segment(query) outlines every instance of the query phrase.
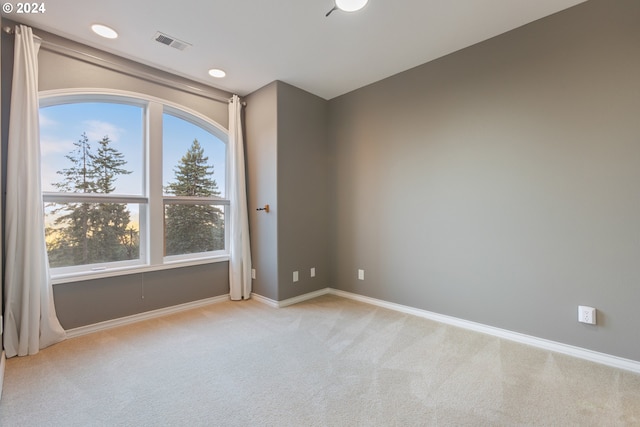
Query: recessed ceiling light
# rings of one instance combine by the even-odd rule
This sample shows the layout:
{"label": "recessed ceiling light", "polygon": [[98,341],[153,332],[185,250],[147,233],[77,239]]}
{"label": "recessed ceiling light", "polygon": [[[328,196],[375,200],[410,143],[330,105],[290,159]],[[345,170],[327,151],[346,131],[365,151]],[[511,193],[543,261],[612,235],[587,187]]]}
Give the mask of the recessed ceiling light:
{"label": "recessed ceiling light", "polygon": [[222,78],[226,76],[226,72],[220,69],[211,69],[207,72],[213,77],[218,78]]}
{"label": "recessed ceiling light", "polygon": [[103,37],[111,39],[114,39],[118,37],[118,33],[113,29],[107,26],[100,24],[95,24],[91,26],[92,31],[97,34]]}
{"label": "recessed ceiling light", "polygon": [[368,0],[336,0],[335,3],[337,7],[341,10],[348,12],[358,11],[364,7],[368,2]]}

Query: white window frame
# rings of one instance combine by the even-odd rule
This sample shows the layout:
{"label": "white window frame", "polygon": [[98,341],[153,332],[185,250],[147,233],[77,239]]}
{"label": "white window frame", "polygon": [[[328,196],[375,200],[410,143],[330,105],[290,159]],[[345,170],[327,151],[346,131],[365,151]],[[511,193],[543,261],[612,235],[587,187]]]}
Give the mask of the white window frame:
{"label": "white window frame", "polygon": [[[40,107],[85,102],[104,102],[138,106],[143,108],[143,148],[144,152],[142,177],[143,181],[143,191],[141,195],[68,193],[52,192],[43,192],[43,201],[48,202],[64,203],[73,202],[99,202],[139,204],[140,242],[140,259],[133,260],[55,268],[51,269],[52,280],[54,284],[97,278],[174,268],[229,260],[229,230],[228,199],[215,197],[203,198],[189,198],[163,195],[163,164],[162,160],[163,140],[162,115],[166,113],[187,121],[215,135],[228,147],[228,131],[218,123],[198,112],[167,100],[143,94],[121,90],[87,89],[75,89],[49,90],[40,92]],[[223,207],[225,217],[225,250],[170,256],[164,256],[164,207],[166,203],[210,204]],[[225,196],[229,194],[229,168],[227,162],[228,157],[225,152]]]}

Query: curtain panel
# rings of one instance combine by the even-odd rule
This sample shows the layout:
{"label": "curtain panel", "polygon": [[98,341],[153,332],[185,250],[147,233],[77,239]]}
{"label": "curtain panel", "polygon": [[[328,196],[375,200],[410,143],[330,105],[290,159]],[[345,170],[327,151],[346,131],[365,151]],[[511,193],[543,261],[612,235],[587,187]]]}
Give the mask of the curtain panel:
{"label": "curtain panel", "polygon": [[252,289],[251,276],[251,260],[245,175],[244,144],[242,129],[242,106],[238,95],[234,95],[229,105],[229,162],[231,182],[230,189],[230,258],[229,265],[230,299],[235,300],[250,299]]}
{"label": "curtain panel", "polygon": [[4,346],[7,357],[20,356],[36,354],[41,349],[65,339],[65,332],[56,317],[46,249],[44,226],[44,210],[41,191],[38,77],[38,52],[41,40],[34,36],[31,28],[21,25],[16,27],[14,60],[7,157],[7,186],[5,228],[6,267],[5,272],[5,309]]}

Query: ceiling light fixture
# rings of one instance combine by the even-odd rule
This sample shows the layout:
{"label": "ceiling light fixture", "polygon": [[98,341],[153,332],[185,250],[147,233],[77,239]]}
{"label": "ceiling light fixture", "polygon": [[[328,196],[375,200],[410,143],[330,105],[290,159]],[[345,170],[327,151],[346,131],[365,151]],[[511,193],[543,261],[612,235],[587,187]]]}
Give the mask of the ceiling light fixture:
{"label": "ceiling light fixture", "polygon": [[334,10],[339,9],[346,12],[352,12],[357,11],[365,7],[369,0],[335,0],[335,6],[324,16],[329,16]]}
{"label": "ceiling light fixture", "polygon": [[208,72],[209,75],[216,78],[222,78],[226,76],[226,72],[220,69],[210,69]]}
{"label": "ceiling light fixture", "polygon": [[118,33],[113,29],[107,26],[100,24],[95,24],[91,26],[92,31],[97,34],[105,38],[112,39],[114,39],[118,37]]}

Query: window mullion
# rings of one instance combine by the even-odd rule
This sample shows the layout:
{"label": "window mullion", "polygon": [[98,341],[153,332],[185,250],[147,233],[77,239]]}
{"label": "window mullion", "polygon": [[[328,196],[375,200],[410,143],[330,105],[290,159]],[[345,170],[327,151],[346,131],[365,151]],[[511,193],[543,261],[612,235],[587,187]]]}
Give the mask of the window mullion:
{"label": "window mullion", "polygon": [[150,102],[148,106],[148,125],[147,129],[148,135],[148,154],[147,158],[149,206],[149,235],[153,237],[153,242],[148,246],[149,250],[149,260],[151,265],[162,264],[164,255],[164,214],[163,191],[162,150],[163,126],[162,122],[163,106],[155,102]]}
{"label": "window mullion", "polygon": [[193,196],[195,197],[183,196],[164,196],[164,204],[176,204],[199,205],[207,204],[214,205],[228,205],[230,204],[229,200],[216,197],[201,197]]}
{"label": "window mullion", "polygon": [[43,201],[46,203],[127,203],[135,203],[142,204],[147,203],[148,199],[145,197],[139,196],[112,194],[86,193],[65,193],[43,192]]}

